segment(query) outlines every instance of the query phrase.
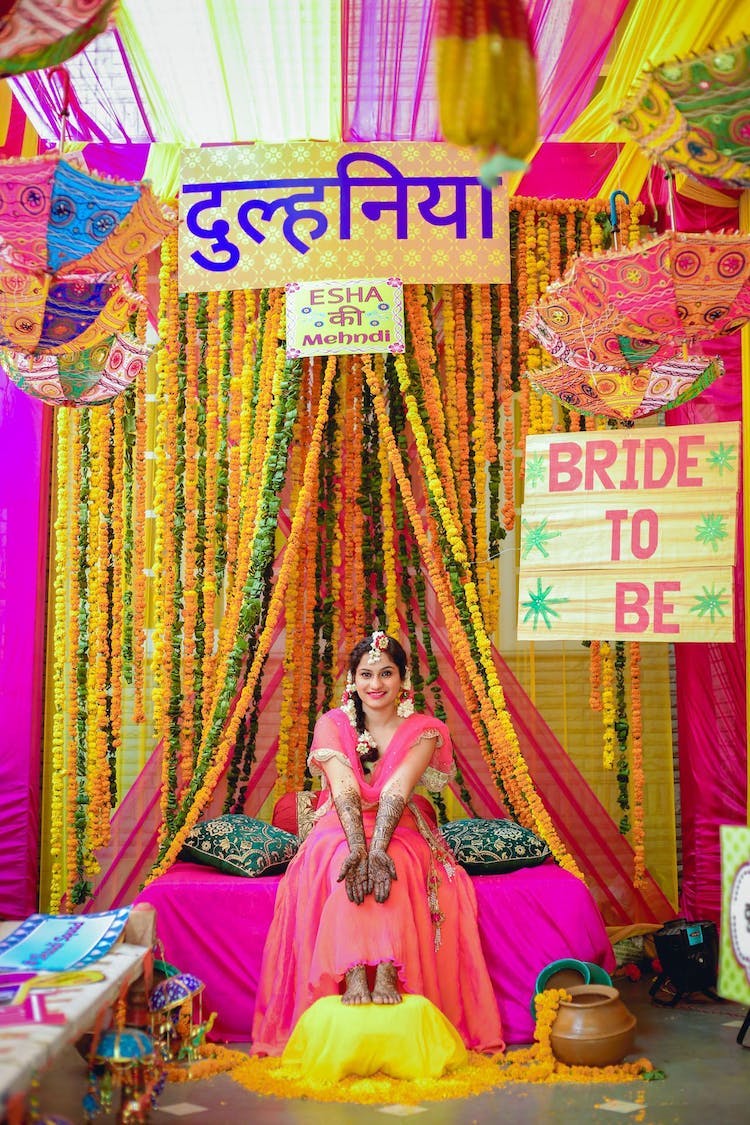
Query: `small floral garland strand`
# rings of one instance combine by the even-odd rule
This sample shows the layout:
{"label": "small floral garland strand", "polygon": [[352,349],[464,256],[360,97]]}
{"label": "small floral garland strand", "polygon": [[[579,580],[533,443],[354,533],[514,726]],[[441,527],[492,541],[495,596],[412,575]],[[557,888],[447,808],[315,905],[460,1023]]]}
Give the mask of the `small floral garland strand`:
{"label": "small floral garland strand", "polygon": [[484,286],[472,285],[471,291],[472,297],[471,306],[473,398],[474,411],[471,435],[472,457],[472,472],[475,494],[476,568],[477,586],[484,619],[485,628],[493,629],[491,595],[489,583],[489,572],[496,567],[488,561],[488,537],[489,533],[486,497],[488,484],[488,465],[496,456],[491,412],[487,413],[488,372],[485,367],[483,317]]}
{"label": "small floral garland strand", "polygon": [[602,654],[600,641],[595,640],[590,642],[589,650],[590,654],[589,665],[589,681],[590,685],[589,706],[593,711],[601,711],[603,706],[602,699]]}
{"label": "small floral garland strand", "polygon": [[66,762],[66,819],[65,842],[66,876],[65,893],[71,902],[77,879],[77,817],[78,803],[77,736],[78,687],[77,680],[80,619],[80,555],[81,551],[80,530],[82,479],[82,448],[78,414],[69,415],[70,475],[70,490],[71,502],[68,507],[68,521],[67,526],[68,548],[67,574],[71,576],[68,586],[68,621],[66,659],[68,669],[65,724]]}
{"label": "small floral garland strand", "polygon": [[[456,409],[458,420],[458,453],[459,459],[455,467],[460,505],[459,509],[464,530],[465,541],[472,561],[475,556],[475,541],[473,517],[473,501],[470,448],[470,425],[468,396],[469,384],[468,378],[457,379]],[[453,302],[455,367],[457,371],[466,372],[468,368],[466,334],[465,288],[461,285],[453,285],[451,294]]]}
{"label": "small floral garland strand", "polygon": [[615,723],[614,658],[610,644],[606,641],[601,641],[599,645],[601,661],[601,703],[603,734],[603,754],[602,763],[605,770],[613,770],[615,765]]}
{"label": "small floral garland strand", "polygon": [[[431,432],[436,461],[439,467],[446,497],[455,518],[458,518],[459,508],[453,465],[451,461],[446,422],[437,375],[437,360],[432,336],[433,328],[429,313],[425,285],[406,285],[405,294],[412,348],[421,379],[421,388]],[[454,355],[453,359],[454,379],[456,363]],[[382,386],[382,374],[379,381]]]}
{"label": "small floral garland strand", "polygon": [[48,910],[58,913],[64,890],[63,863],[66,762],[66,667],[68,663],[67,644],[66,596],[69,568],[69,539],[68,528],[70,517],[69,483],[70,409],[57,410],[55,418],[56,462],[56,506],[54,526],[53,641],[53,707],[51,749],[50,838],[50,859],[51,863],[48,899]]}
{"label": "small floral garland strand", "polygon": [[170,866],[177,857],[187,836],[199,818],[225,768],[233,748],[239,726],[254,692],[284,606],[291,572],[299,548],[309,508],[317,492],[319,461],[331,390],[336,371],[336,357],[329,357],[305,470],[304,480],[292,521],[284,555],[271,596],[264,626],[259,638],[246,681],[230,718],[226,721],[223,715],[215,716],[210,733],[216,731],[220,736],[214,751],[209,737],[202,748],[200,770],[196,771],[183,815],[183,820],[169,846],[159,858],[146,882],[150,882]]}
{"label": "small floral garland strand", "polygon": [[207,300],[207,342],[205,364],[206,389],[205,394],[205,496],[204,501],[206,524],[203,564],[203,604],[202,608],[204,647],[202,666],[201,729],[207,713],[206,687],[211,684],[214,659],[215,615],[219,589],[217,570],[217,560],[219,553],[220,525],[218,517],[219,497],[221,426],[221,396],[220,385],[223,359],[221,347],[221,318],[225,304],[218,293],[209,293]]}
{"label": "small floral garland strand", "polygon": [[224,572],[225,594],[227,598],[231,593],[236,564],[243,513],[240,508],[239,499],[241,490],[242,470],[241,463],[242,365],[244,351],[245,317],[245,292],[235,290],[232,294],[232,336],[229,359],[231,373],[229,383],[227,440],[228,444],[226,545],[226,564]]}
{"label": "small floral garland strand", "polygon": [[[380,467],[382,524],[383,528],[383,553],[385,592],[385,629],[390,636],[397,636],[400,630],[398,611],[398,585],[396,563],[395,528],[393,507],[391,470],[387,451],[383,445],[379,442],[378,451]],[[376,358],[375,369],[379,385],[383,385],[385,380],[385,362],[383,356],[379,354]]]}
{"label": "small floral garland strand", "polygon": [[87,759],[87,677],[90,634],[89,630],[88,567],[90,468],[90,410],[81,410],[77,434],[80,449],[79,472],[76,494],[79,503],[77,536],[76,569],[73,580],[77,587],[77,632],[72,681],[75,692],[73,713],[75,754],[73,765],[75,804],[68,807],[73,821],[73,847],[70,861],[73,873],[73,883],[69,899],[75,906],[83,903],[90,894],[87,841],[88,802],[87,781],[88,766]]}
{"label": "small floral garland strand", "polygon": [[[182,697],[187,704],[193,699],[196,668],[196,626],[198,618],[197,567],[197,554],[199,394],[198,375],[198,294],[188,293],[185,314],[185,395],[184,418],[184,531],[182,543],[182,570],[183,578],[181,624],[181,669]],[[193,766],[194,715],[191,705],[181,707],[179,731],[179,753],[180,787],[189,784]]]}
{"label": "small floral garland strand", "polygon": [[110,648],[109,705],[109,734],[113,759],[112,779],[115,783],[113,797],[116,802],[122,790],[122,733],[124,662],[123,658],[125,623],[124,589],[126,576],[124,559],[125,521],[124,516],[125,480],[125,397],[118,394],[111,408],[112,422],[112,481],[110,501],[111,541],[111,588],[110,609],[112,624]]}
{"label": "small floral garland strand", "polygon": [[619,827],[619,831],[624,835],[630,831],[629,812],[630,808],[629,791],[630,774],[629,761],[629,723],[627,711],[627,700],[625,680],[626,650],[624,641],[616,641],[614,665],[615,677],[615,703],[616,707],[615,730],[617,742],[617,761],[618,805],[622,811]]}
{"label": "small floral garland strand", "polygon": [[503,524],[506,530],[511,531],[515,524],[515,482],[514,477],[515,461],[514,408],[512,354],[512,332],[510,310],[510,287],[507,283],[498,286],[500,325],[500,377],[502,381],[501,400],[503,425],[502,446],[503,470],[503,504],[502,508]]}
{"label": "small floral garland strand", "polygon": [[644,801],[645,781],[643,759],[643,738],[641,676],[641,657],[640,644],[636,642],[629,642],[631,740],[632,822],[632,842],[634,853],[634,886],[639,889],[647,884],[644,851],[645,838]]}
{"label": "small floral garland strand", "polygon": [[[161,245],[162,260],[160,272],[159,327],[160,341],[157,350],[157,418],[155,448],[156,469],[154,484],[154,504],[155,518],[153,565],[153,652],[151,666],[153,674],[152,701],[154,734],[158,741],[165,736],[167,720],[167,660],[165,654],[168,633],[171,627],[171,598],[176,570],[174,534],[175,500],[174,480],[176,451],[179,342],[180,321],[176,277],[176,235],[170,235]],[[173,766],[166,752],[163,756],[162,810],[166,817],[166,802],[170,793],[175,800],[177,777],[171,775]]]}
{"label": "small floral garland strand", "polygon": [[[128,466],[128,473],[132,482],[131,490],[132,502],[130,521],[133,543],[130,585],[123,578],[123,597],[128,598],[128,584],[132,590],[130,612],[126,611],[123,629],[124,638],[130,634],[130,644],[123,647],[129,648],[132,662],[133,704],[133,721],[139,724],[147,722],[144,703],[146,662],[144,650],[146,632],[147,570],[147,543],[152,536],[146,534],[147,500],[149,489],[149,466],[152,462],[147,456],[149,435],[148,414],[149,397],[148,392],[149,365],[145,364],[139,372],[136,378],[131,410],[128,415],[134,425],[134,442]],[[145,296],[148,276],[147,259],[142,259],[138,264],[136,275],[138,292]],[[139,310],[136,325],[138,339],[145,343],[146,325]],[[125,676],[130,675],[129,661],[125,660]],[[143,307],[144,317],[147,306],[145,301]]]}
{"label": "small floral garland strand", "polygon": [[457,369],[455,343],[455,323],[453,286],[444,286],[442,290],[441,312],[443,337],[442,360],[442,386],[441,390],[446,426],[448,445],[452,462],[453,473],[458,490],[458,467],[460,463]]}
{"label": "small floral garland strand", "polygon": [[107,675],[110,647],[110,623],[108,619],[108,587],[110,556],[109,525],[109,494],[111,421],[109,411],[93,409],[90,430],[91,469],[90,473],[88,563],[89,642],[87,689],[88,727],[87,734],[87,792],[89,807],[87,821],[86,842],[88,871],[95,874],[100,868],[94,856],[95,851],[109,842],[110,812],[110,767],[108,749],[109,712]]}

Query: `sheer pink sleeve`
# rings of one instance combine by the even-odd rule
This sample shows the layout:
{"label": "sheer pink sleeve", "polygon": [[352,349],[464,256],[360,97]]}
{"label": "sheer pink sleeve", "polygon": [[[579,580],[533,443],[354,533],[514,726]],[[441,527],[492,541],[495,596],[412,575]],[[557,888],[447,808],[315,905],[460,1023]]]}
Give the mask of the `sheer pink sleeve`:
{"label": "sheer pink sleeve", "polygon": [[327,712],[317,720],[308,757],[308,763],[311,773],[315,776],[321,776],[324,764],[332,758],[336,758],[351,768],[351,762],[342,743],[341,733],[333,717],[333,712]]}
{"label": "sheer pink sleeve", "polygon": [[424,723],[419,738],[436,738],[435,748],[429,764],[419,782],[433,792],[440,791],[453,779],[455,773],[451,738],[447,727],[442,721],[430,716],[422,716]]}

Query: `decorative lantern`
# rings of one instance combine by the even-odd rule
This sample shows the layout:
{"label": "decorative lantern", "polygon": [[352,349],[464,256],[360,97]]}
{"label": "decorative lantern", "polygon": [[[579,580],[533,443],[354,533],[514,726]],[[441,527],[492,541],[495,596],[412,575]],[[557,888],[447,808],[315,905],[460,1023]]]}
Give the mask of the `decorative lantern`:
{"label": "decorative lantern", "polygon": [[167,1062],[189,1065],[200,1058],[200,1049],[216,1015],[212,1013],[208,1020],[203,1019],[202,1001],[203,983],[190,973],[179,973],[169,977],[153,988],[149,1000],[149,1009],[151,1013],[151,1029],[155,1044],[163,1060]]}
{"label": "decorative lantern", "polygon": [[89,1089],[83,1101],[85,1120],[90,1121],[101,1112],[108,1112],[112,1107],[116,1090],[120,1090],[120,1102],[116,1120],[119,1125],[138,1125],[149,1121],[149,1112],[162,1090],[165,1079],[160,1059],[155,1051],[152,1039],[144,1032],[135,1028],[124,1027],[107,1031],[101,1035],[90,1056]]}

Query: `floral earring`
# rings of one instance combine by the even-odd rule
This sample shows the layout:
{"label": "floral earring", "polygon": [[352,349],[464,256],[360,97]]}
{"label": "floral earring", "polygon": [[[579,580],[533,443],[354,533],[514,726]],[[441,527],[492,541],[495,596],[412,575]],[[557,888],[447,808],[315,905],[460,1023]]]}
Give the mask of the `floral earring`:
{"label": "floral earring", "polygon": [[403,682],[398,704],[396,709],[399,717],[405,718],[414,713],[414,702],[410,672],[408,668]]}

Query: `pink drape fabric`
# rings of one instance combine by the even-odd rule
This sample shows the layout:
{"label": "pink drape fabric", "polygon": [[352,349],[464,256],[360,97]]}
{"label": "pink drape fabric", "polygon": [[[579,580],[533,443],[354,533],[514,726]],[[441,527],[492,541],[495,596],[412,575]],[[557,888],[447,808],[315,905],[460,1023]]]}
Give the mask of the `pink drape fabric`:
{"label": "pink drape fabric", "polygon": [[[326,802],[326,809],[304,841],[281,882],[264,952],[252,1036],[254,1052],[280,1055],[300,1015],[321,997],[338,994],[346,972],[356,964],[374,966],[383,961],[394,962],[403,992],[427,997],[450,1020],[469,1049],[502,1050],[503,1040],[497,1007],[483,956],[476,921],[476,902],[470,879],[463,869],[444,864],[423,835],[410,809],[404,810],[387,848],[398,872],[386,901],[379,904],[371,894],[360,904],[351,903],[338,876],[349,849],[336,809]],[[362,796],[364,830],[368,841],[374,829],[378,800],[387,784],[421,738],[437,732],[439,739],[430,765],[445,774],[453,760],[447,728],[431,716],[415,714],[404,720],[367,779],[356,751],[356,737],[346,715],[337,709],[319,718],[309,756],[314,769],[333,752],[345,755]],[[438,878],[439,908],[443,916],[437,941],[427,892],[431,878]]]}
{"label": "pink drape fabric", "polygon": [[[148,886],[135,901],[151,903],[156,909],[157,935],[167,960],[184,972],[192,972],[206,985],[203,997],[204,1010],[218,1012],[211,1037],[221,1040],[248,1042],[259,984],[261,955],[272,918],[280,877],[244,879],[191,863],[179,862]],[[507,1044],[532,1042],[534,1023],[529,1007],[538,973],[553,961],[570,957],[598,964],[610,973],[616,964],[613,951],[600,915],[584,883],[552,863],[501,875],[470,876],[476,900],[480,939]]]}
{"label": "pink drape fabric", "polygon": [[0,368],[0,590],[0,727],[3,736],[0,757],[0,918],[22,919],[37,909],[40,809],[40,786],[44,660],[45,599],[51,430],[52,409],[19,391]]}
{"label": "pink drape fabric", "polygon": [[[735,642],[723,644],[676,644],[675,657],[683,868],[679,909],[690,920],[721,920],[721,865],[719,825],[747,823],[746,670],[742,496],[739,492],[734,598]],[[714,341],[707,352],[722,356],[726,374],[693,401],[665,413],[668,426],[742,420],[741,339],[737,333]],[[680,231],[737,230],[738,211],[730,202],[738,193],[727,192],[731,200],[726,207],[712,207],[677,194],[674,201],[675,225]],[[648,216],[661,228],[669,227],[666,186],[660,170],[654,170],[642,197],[653,210]]]}
{"label": "pink drape fabric", "polygon": [[[405,0],[344,0],[342,12],[343,138],[348,141],[442,140],[437,97],[433,40],[436,0],[411,5]],[[529,0],[527,7],[532,40],[536,56],[541,140],[563,132],[588,103],[627,0],[604,4],[599,0]]]}
{"label": "pink drape fabric", "polygon": [[[69,111],[66,123],[66,139],[72,141],[124,144],[149,142],[155,140],[120,37],[116,30],[110,30],[97,37],[95,44],[76,55],[75,66],[66,68],[71,77]],[[18,100],[25,110],[40,136],[52,147],[59,142],[62,104],[61,87],[57,77],[51,79],[49,70],[41,70],[8,79]],[[109,54],[110,58],[110,73],[102,74],[97,66],[97,59]]]}

